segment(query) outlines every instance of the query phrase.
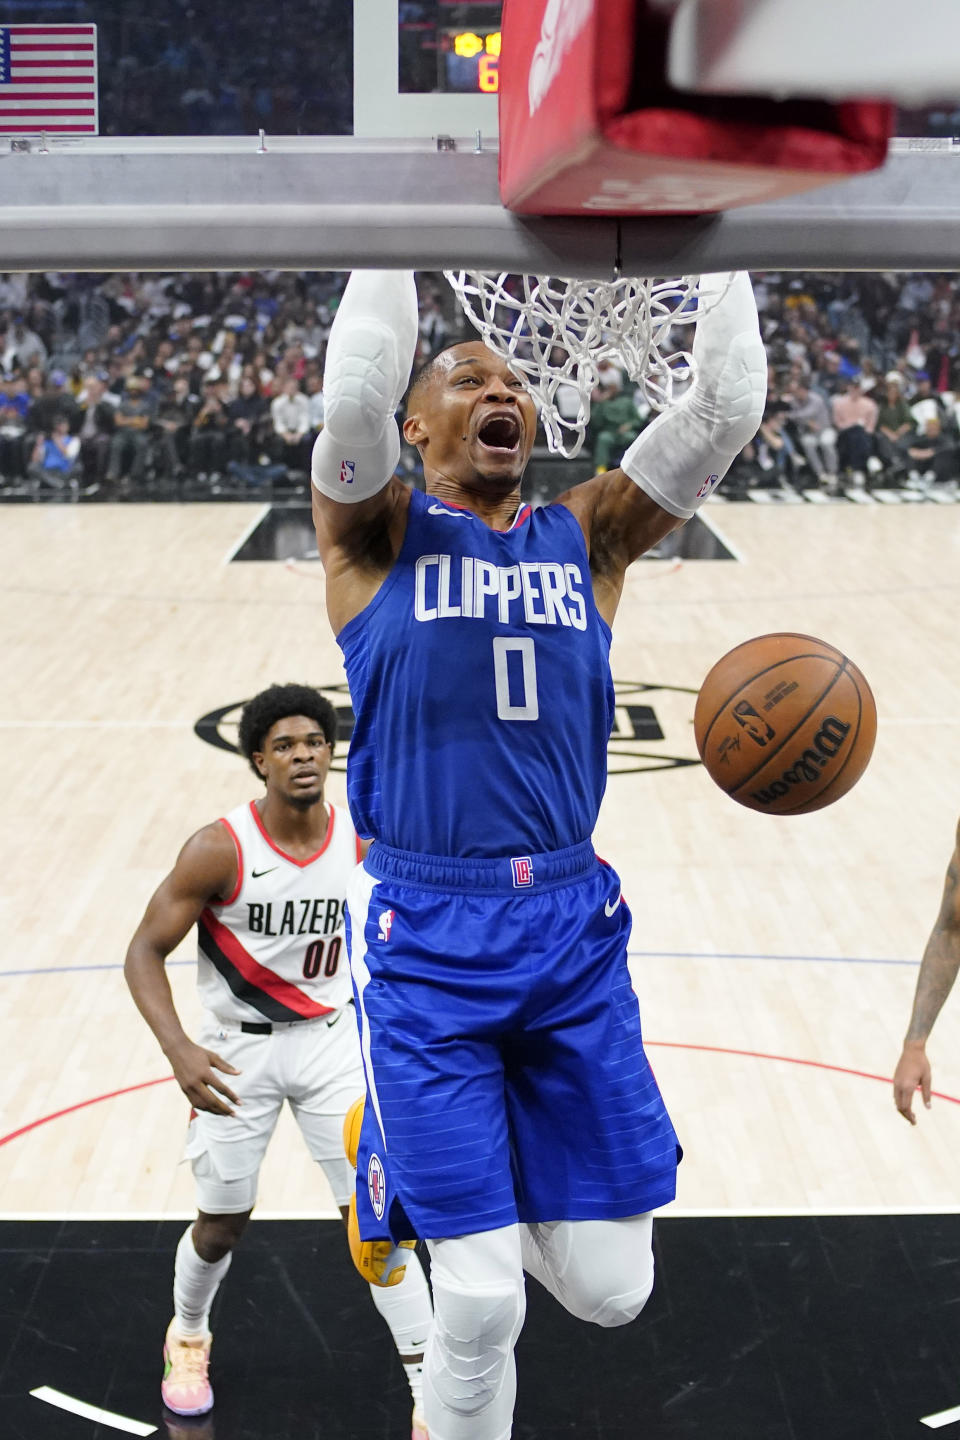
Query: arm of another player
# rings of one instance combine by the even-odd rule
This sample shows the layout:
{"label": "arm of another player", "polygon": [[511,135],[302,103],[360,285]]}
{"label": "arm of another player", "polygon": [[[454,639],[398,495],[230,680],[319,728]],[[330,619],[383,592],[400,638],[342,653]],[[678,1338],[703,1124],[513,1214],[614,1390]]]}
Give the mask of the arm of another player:
{"label": "arm of another player", "polygon": [[701,296],[716,300],[697,323],[693,347],[697,378],[685,395],[646,427],[625,454],[619,468],[576,487],[561,499],[578,517],[587,537],[598,607],[609,622],[616,609],[626,567],[695,513],[705,498],[717,487],[736,455],[755,435],[762,419],[766,395],[767,365],[752,287],[747,273],[701,276]]}
{"label": "arm of another player", "polygon": [[328,610],[335,633],[370,601],[400,550],[406,521],[407,489],[393,478],[400,455],[400,436],[395,414],[407,385],[416,352],[419,329],[417,293],[412,271],[372,271],[355,271],[350,275],[331,330],[324,370],[324,425],[315,442],[312,455],[313,511],[319,553],[326,572]]}
{"label": "arm of another player", "polygon": [[232,840],[223,825],[215,823],[194,834],[182,849],[173,868],[152,897],[128,948],[123,974],[135,1002],[168,1059],[178,1084],[196,1109],[226,1115],[235,1113],[213,1091],[218,1091],[235,1105],[241,1102],[216,1072],[236,1075],[241,1073],[216,1054],[194,1043],[184,1032],[175,1008],[165,966],[166,959],[188,933],[208,903],[219,896],[229,896],[237,881],[237,854]]}
{"label": "arm of another player", "polygon": [[895,1104],[900,1113],[912,1124],[916,1123],[913,1101],[917,1088],[921,1089],[924,1105],[929,1109],[931,1101],[931,1067],[925,1051],[925,1044],[936,1019],[954,984],[960,965],[960,824],[958,827],[955,848],[948,867],[939,914],[926,945],[918,978],[910,1022],[893,1081]]}

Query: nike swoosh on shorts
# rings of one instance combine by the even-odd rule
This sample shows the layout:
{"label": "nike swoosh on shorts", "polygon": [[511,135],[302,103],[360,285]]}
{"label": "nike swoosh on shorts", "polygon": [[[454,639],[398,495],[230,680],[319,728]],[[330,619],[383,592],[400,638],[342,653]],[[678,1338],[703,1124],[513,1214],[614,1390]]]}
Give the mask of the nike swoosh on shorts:
{"label": "nike swoosh on shorts", "polygon": [[618,895],[612,903],[607,902],[604,906],[604,913],[609,919],[613,916],[620,904],[622,899],[622,895]]}

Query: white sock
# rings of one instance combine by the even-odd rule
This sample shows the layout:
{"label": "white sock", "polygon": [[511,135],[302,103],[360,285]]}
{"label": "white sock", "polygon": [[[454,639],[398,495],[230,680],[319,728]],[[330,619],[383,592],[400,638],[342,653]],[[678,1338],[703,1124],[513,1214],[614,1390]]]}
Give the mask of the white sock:
{"label": "white sock", "polygon": [[218,1289],[231,1263],[230,1252],[216,1263],[205,1262],[195,1251],[192,1224],[184,1233],[177,1247],[174,1275],[174,1305],[177,1329],[184,1338],[207,1334],[209,1328],[209,1312]]}
{"label": "white sock", "polygon": [[389,1287],[370,1286],[375,1307],[389,1327],[406,1374],[415,1407],[420,1409],[422,1400],[422,1382],[423,1354],[433,1324],[433,1312],[430,1291],[420,1261],[413,1250],[404,1253],[409,1256],[406,1262],[406,1274],[399,1284]]}

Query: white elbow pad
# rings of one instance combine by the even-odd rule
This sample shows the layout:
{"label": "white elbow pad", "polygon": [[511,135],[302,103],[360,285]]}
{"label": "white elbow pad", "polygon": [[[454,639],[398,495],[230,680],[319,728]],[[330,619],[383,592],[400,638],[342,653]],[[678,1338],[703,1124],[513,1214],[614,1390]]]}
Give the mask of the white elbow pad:
{"label": "white elbow pad", "polygon": [[[754,437],[761,421],[766,397],[767,365],[751,283],[745,271],[734,276],[721,300],[697,322],[693,351],[697,375],[689,392],[645,429],[624,455],[620,468],[669,513],[687,520],[722,479],[736,454]],[[701,293],[708,297],[727,284],[727,276],[701,276]]]}
{"label": "white elbow pad", "polygon": [[324,374],[324,427],[314,446],[311,469],[314,486],[326,496],[349,504],[370,498],[387,484],[400,458],[400,440],[395,413],[407,384],[418,338],[418,308],[412,271],[356,271],[351,274],[331,329]]}

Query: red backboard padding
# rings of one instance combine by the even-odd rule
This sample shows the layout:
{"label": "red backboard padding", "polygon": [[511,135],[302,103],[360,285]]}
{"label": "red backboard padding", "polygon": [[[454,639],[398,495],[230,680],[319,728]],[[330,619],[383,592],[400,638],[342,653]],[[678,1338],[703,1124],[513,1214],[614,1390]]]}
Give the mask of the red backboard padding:
{"label": "red backboard padding", "polygon": [[882,102],[778,101],[760,98],[685,95],[672,89],[665,78],[669,19],[642,0],[505,0],[500,68],[500,187],[503,204],[521,214],[633,214],[706,213],[794,193],[883,164],[893,126],[893,106]]}

